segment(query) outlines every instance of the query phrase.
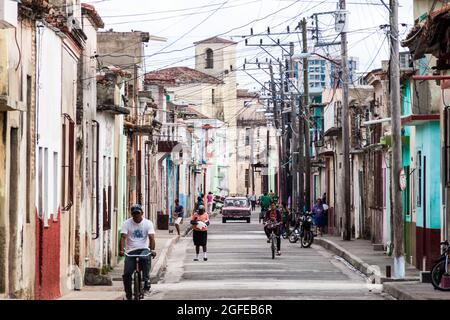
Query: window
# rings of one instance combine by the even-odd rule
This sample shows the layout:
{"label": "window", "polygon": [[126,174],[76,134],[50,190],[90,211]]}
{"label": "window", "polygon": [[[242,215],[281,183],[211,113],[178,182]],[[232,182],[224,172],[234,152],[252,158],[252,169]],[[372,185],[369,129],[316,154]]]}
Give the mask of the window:
{"label": "window", "polygon": [[403,211],[404,215],[410,215],[411,210],[410,209],[410,187],[409,189],[410,183],[410,166],[406,166],[403,168],[406,175],[406,188],[402,194],[403,200]]}
{"label": "window", "polygon": [[53,156],[53,206],[54,214],[53,218],[55,221],[58,217],[58,196],[57,198],[58,192],[58,153],[54,151]]}
{"label": "window", "polygon": [[250,128],[246,128],[245,135],[245,145],[248,146],[250,145]]}
{"label": "window", "polygon": [[209,49],[206,50],[206,69],[212,69],[214,64],[213,57],[213,50],[209,48]]}
{"label": "window", "polygon": [[416,199],[417,207],[421,207],[422,187],[422,155],[420,149],[417,153],[416,161],[417,181],[417,197]]}
{"label": "window", "polygon": [[43,193],[44,168],[43,161],[44,157],[43,156],[44,152],[42,147],[39,147],[38,159],[39,163],[38,170],[38,191],[37,189],[38,195],[38,214],[41,219],[43,219],[43,209],[44,205],[43,200]]}
{"label": "window", "polygon": [[249,173],[249,169],[245,169],[245,187],[248,188],[250,187],[249,179],[250,175]]}
{"label": "window", "polygon": [[44,217],[45,225],[47,225],[49,214],[49,189],[48,158],[48,148],[44,148],[44,157],[43,162],[44,160],[43,167],[43,194],[44,198],[43,201],[43,205]]}

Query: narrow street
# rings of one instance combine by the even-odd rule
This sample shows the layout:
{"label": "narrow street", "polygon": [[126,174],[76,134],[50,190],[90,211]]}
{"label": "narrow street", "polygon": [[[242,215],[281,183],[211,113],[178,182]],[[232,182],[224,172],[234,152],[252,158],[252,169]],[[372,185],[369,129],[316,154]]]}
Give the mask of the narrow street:
{"label": "narrow street", "polygon": [[297,299],[303,300],[316,299],[352,299],[377,300],[391,298],[381,291],[381,285],[368,284],[363,276],[356,273],[321,247],[313,244],[312,248],[303,249],[299,243],[291,244],[286,240],[282,240],[282,255],[272,260],[269,246],[265,239],[262,224],[258,224],[257,212],[253,212],[251,224],[239,221],[223,224],[219,215],[211,220],[208,236],[208,261],[193,262],[195,252],[190,235],[178,243],[169,258],[166,272],[162,280],[152,286],[152,294],[146,298],[151,300],[164,299]]}

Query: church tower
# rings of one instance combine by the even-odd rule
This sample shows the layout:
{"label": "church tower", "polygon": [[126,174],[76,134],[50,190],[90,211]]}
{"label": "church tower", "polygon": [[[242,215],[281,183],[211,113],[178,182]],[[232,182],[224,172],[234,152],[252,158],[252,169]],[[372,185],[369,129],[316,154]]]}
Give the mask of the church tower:
{"label": "church tower", "polygon": [[237,95],[236,72],[237,68],[236,61],[236,51],[237,43],[229,40],[218,37],[212,37],[195,43],[195,52],[196,56],[195,65],[196,70],[217,78],[223,82],[223,84],[211,89],[211,94],[214,101],[213,105],[215,117],[226,123],[227,130],[226,139],[226,152],[229,165],[227,177],[229,193],[231,194],[236,193],[237,173],[236,167],[237,155]]}

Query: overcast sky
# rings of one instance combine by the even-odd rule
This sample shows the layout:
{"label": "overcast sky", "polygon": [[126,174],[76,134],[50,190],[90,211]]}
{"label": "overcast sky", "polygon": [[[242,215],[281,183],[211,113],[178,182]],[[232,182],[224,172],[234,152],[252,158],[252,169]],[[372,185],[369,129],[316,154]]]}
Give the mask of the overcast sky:
{"label": "overcast sky", "polygon": [[[240,42],[237,47],[238,67],[242,66],[245,57],[248,61],[254,61],[255,57],[263,59],[269,56],[258,47],[246,47],[241,35],[248,35],[252,27],[255,34],[265,32],[269,26],[271,33],[286,31],[287,25],[293,31],[303,17],[307,18],[309,28],[313,27],[311,15],[315,13],[335,11],[337,2],[328,0],[211,0],[166,0],[162,1],[144,0],[94,0],[86,2],[94,4],[105,23],[105,29],[113,29],[117,31],[129,31],[133,30],[146,31],[153,35],[167,38],[167,42],[150,41],[147,48],[146,69],[148,71],[170,66],[185,66],[194,67],[194,53],[193,42],[217,35]],[[388,43],[384,29],[378,27],[389,23],[388,12],[379,0],[347,0],[347,9],[350,13],[348,41],[349,55],[360,58],[359,72],[364,72],[381,66],[381,61],[388,58]],[[412,0],[400,0],[399,22],[409,25],[399,27],[402,40],[413,25]],[[334,30],[334,19],[332,15],[320,15],[319,27],[322,32],[322,41],[332,41],[336,39],[337,34]],[[240,87],[252,89],[260,86],[243,71],[238,71],[238,80]],[[296,54],[302,50],[299,42],[301,35],[281,35],[272,37],[284,43],[294,40]],[[280,56],[283,50],[278,47],[268,47],[269,52],[276,57]],[[263,38],[265,43],[274,43],[267,37],[254,37],[249,43],[256,43]],[[328,54],[336,56],[340,54],[339,47],[329,47]],[[264,81],[265,74],[257,71],[249,71],[254,75]],[[314,45],[309,31],[309,45]]]}

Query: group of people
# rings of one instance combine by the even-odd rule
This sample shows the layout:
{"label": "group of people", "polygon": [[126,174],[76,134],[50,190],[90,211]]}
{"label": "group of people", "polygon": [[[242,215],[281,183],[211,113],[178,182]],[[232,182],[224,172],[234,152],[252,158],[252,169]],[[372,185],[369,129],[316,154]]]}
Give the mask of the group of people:
{"label": "group of people", "polygon": [[[132,299],[132,276],[136,268],[136,263],[135,256],[139,256],[141,263],[144,284],[143,291],[149,291],[151,287],[149,277],[151,262],[150,256],[155,258],[156,254],[155,248],[156,244],[155,239],[155,229],[152,221],[144,217],[141,204],[136,204],[131,207],[131,218],[127,219],[122,225],[121,230],[121,237],[119,251],[119,256],[125,257],[123,280],[126,297],[127,301]],[[205,209],[203,202],[198,199],[190,221],[193,231],[193,240],[196,250],[196,255],[193,261],[199,261],[200,246],[203,250],[203,260],[207,262],[207,232],[209,224],[209,216]],[[173,219],[178,235],[180,235],[180,226],[184,217],[184,207],[180,204],[178,199],[176,199],[173,215]]]}
{"label": "group of people", "polygon": [[[281,255],[281,234],[288,233],[290,229],[289,226],[293,220],[291,211],[290,211],[287,203],[283,202],[280,208],[277,207],[278,197],[270,194],[264,193],[260,198],[261,213],[259,219],[264,221],[264,230],[268,240],[266,241],[270,242],[270,236],[271,232],[275,233],[277,241],[277,255]],[[325,228],[327,224],[327,214],[328,206],[326,203],[326,193],[324,193],[323,197],[317,199],[311,211],[314,223],[317,227],[318,233],[322,236],[325,232]]]}
{"label": "group of people", "polygon": [[[124,269],[123,280],[127,300],[132,300],[132,276],[135,269],[136,260],[132,256],[139,255],[142,263],[142,268],[144,284],[144,291],[150,290],[150,285],[149,276],[151,264],[150,256],[156,257],[155,244],[155,230],[153,222],[143,217],[143,210],[140,204],[136,204],[131,207],[131,218],[124,222],[121,229],[121,238],[119,252],[119,256],[126,256]],[[271,191],[268,195],[267,191],[259,199],[259,203],[261,207],[260,223],[264,220],[264,230],[269,241],[271,232],[276,233],[277,245],[277,255],[281,255],[281,240],[280,235],[284,232],[288,232],[290,223],[292,220],[292,214],[289,209],[288,204],[283,202],[280,209],[277,206],[278,200],[278,196]],[[208,213],[212,211],[213,196],[211,192],[207,194],[208,211],[206,209],[203,202],[203,194],[199,195],[190,221],[193,231],[193,240],[196,251],[194,261],[199,261],[200,247],[203,249],[203,261],[207,261],[207,233],[210,223]],[[318,227],[321,234],[323,233],[327,218],[326,193],[322,198],[318,198],[312,209],[314,222]],[[173,219],[178,235],[180,235],[180,226],[184,217],[184,208],[176,198]],[[252,194],[249,198],[251,202],[253,211],[256,205],[256,195]]]}

